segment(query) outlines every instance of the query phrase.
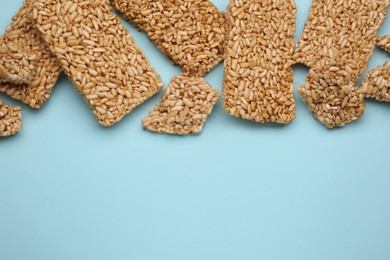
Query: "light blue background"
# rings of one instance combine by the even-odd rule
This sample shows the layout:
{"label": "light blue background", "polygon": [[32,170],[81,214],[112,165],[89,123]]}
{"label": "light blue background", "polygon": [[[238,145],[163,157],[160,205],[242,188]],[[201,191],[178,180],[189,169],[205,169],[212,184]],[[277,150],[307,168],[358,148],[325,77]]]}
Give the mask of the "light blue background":
{"label": "light blue background", "polygon": [[[48,103],[38,112],[23,106],[23,131],[15,137],[0,141],[0,260],[98,260],[102,259],[167,260],[246,260],[253,259],[282,260],[390,260],[390,104],[368,101],[364,118],[342,129],[328,130],[313,119],[296,93],[298,119],[288,126],[264,125],[243,121],[229,116],[223,111],[220,100],[201,135],[184,137],[156,135],[142,129],[141,120],[158,101],[160,94],[143,104],[116,126],[106,129],[99,126],[85,103],[66,78],[62,75]],[[181,70],[171,64],[144,35],[125,23],[166,83]],[[1,34],[22,3],[22,0],[0,0]],[[298,1],[297,38],[301,34],[311,1]],[[207,76],[207,80],[221,91],[224,67],[220,65]],[[390,56],[377,49],[370,63],[370,69],[383,64]],[[296,88],[305,81],[307,70],[301,66],[294,67]],[[221,10],[225,10],[228,1],[213,0]],[[14,105],[19,104],[2,94],[5,103]],[[390,33],[390,20],[380,33]]]}

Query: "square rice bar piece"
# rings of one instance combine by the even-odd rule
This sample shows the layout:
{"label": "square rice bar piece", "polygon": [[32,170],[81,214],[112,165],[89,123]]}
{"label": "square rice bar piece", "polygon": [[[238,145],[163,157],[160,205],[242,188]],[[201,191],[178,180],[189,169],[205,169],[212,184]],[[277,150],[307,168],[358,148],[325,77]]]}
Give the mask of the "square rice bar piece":
{"label": "square rice bar piece", "polygon": [[0,137],[6,137],[14,135],[19,132],[22,128],[21,113],[21,108],[19,107],[13,107],[3,104],[1,100],[0,101]]}
{"label": "square rice bar piece", "polygon": [[233,1],[229,3],[227,15],[228,27],[228,43],[226,49],[226,54],[223,93],[223,105],[228,114],[257,122],[273,122],[286,124],[294,120],[296,116],[295,109],[292,65],[293,59],[296,7],[294,1],[271,0],[261,1]]}
{"label": "square rice bar piece", "polygon": [[189,76],[203,76],[207,73],[223,60],[224,49],[226,42],[226,24],[224,14],[217,9],[211,1],[203,0],[111,0],[112,4],[129,21],[141,30],[147,33],[148,37],[152,40],[163,53],[172,59],[175,64],[179,64],[183,69],[183,74]]}
{"label": "square rice bar piece", "polygon": [[218,91],[212,88],[203,78],[191,77],[181,75],[173,77],[170,83],[164,93],[162,99],[143,121],[143,126],[147,129],[153,132],[173,134],[183,135],[186,134],[195,134],[201,131],[208,116],[212,111],[213,107],[217,101],[218,97]]}
{"label": "square rice bar piece", "polygon": [[314,118],[329,128],[341,127],[358,119],[363,115],[365,107],[364,95],[360,89],[355,87],[355,82],[351,80],[345,71],[328,69],[327,66],[323,71],[321,66],[310,70],[305,84],[299,87],[298,91],[311,112]]}
{"label": "square rice bar piece", "polygon": [[63,70],[71,80],[77,90],[84,98],[101,125],[110,126],[121,120],[127,114],[131,112],[134,108],[159,91],[163,85],[160,77],[150,65],[145,55],[136,44],[131,35],[124,27],[117,16],[113,13],[108,0],[97,0],[93,1],[77,0],[64,1],[60,0],[38,0],[34,2],[32,15],[38,29],[51,50],[57,57]]}
{"label": "square rice bar piece", "polygon": [[11,25],[7,28],[2,41],[9,46],[23,50],[28,57],[30,68],[29,82],[25,82],[22,84],[18,84],[7,82],[0,82],[0,92],[6,93],[7,95],[28,105],[33,108],[38,109],[47,101],[58,78],[61,71],[60,65],[52,54],[49,49],[41,38],[39,33],[35,28],[30,18],[32,11],[31,5],[35,0],[26,0],[21,8],[13,18]]}

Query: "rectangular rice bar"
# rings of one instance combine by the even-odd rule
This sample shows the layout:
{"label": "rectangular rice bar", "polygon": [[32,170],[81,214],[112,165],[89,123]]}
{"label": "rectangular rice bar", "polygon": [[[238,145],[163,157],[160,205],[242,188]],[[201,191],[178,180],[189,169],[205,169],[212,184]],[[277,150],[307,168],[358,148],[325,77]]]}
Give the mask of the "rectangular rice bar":
{"label": "rectangular rice bar", "polygon": [[3,104],[2,100],[0,100],[0,138],[2,137],[6,137],[14,135],[20,131],[21,131],[22,127],[21,114],[21,108],[17,106],[13,107]]}
{"label": "rectangular rice bar", "polygon": [[121,23],[119,18],[115,16],[107,0],[96,0],[92,1],[80,0],[63,1],[59,0],[38,0],[34,2],[33,18],[45,41],[58,59],[64,71],[74,84],[79,93],[83,96],[101,125],[110,126],[119,121],[134,108],[159,91],[163,85],[160,77],[149,64],[144,54],[138,47],[130,34]]}
{"label": "rectangular rice bar", "polygon": [[[341,70],[333,70],[328,67],[319,66],[321,67],[311,69],[308,74],[305,84],[299,87],[298,91],[315,119],[329,128],[341,127],[358,119],[363,115],[365,107],[364,96],[361,90],[355,86],[355,82],[350,80],[350,77],[345,76],[346,72]],[[336,68],[334,64],[332,67]]]}
{"label": "rectangular rice bar", "polygon": [[318,66],[319,62],[325,59],[330,59],[339,67],[343,64],[345,70],[350,74],[350,80],[356,82],[367,67],[371,56],[377,43],[376,40],[376,35],[385,20],[389,4],[389,0],[374,0],[366,1],[354,0],[350,1],[328,0],[313,0],[309,13],[309,17],[305,24],[304,31],[300,37],[297,46],[294,57],[297,62],[302,63],[311,68]]}
{"label": "rectangular rice bar", "polygon": [[164,54],[171,58],[175,64],[179,64],[183,69],[183,75],[202,77],[223,60],[223,56],[226,40],[226,25],[224,14],[217,9],[211,1],[204,0],[111,0],[111,1],[115,8],[129,21],[141,30],[145,31],[148,36]]}
{"label": "rectangular rice bar", "polygon": [[291,0],[240,1],[232,0],[229,5],[227,14],[228,26],[228,43],[226,49],[225,72],[223,90],[223,106],[229,114],[248,120],[259,122],[274,122],[286,124],[294,120],[296,116],[295,109],[292,65],[293,59],[295,24],[296,20],[295,16],[296,10],[295,2]]}

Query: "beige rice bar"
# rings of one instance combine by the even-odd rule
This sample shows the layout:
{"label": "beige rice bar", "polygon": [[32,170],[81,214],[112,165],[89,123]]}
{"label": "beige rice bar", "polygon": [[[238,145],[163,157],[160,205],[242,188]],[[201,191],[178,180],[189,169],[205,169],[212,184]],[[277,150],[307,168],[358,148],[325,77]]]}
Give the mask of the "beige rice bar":
{"label": "beige rice bar", "polygon": [[55,57],[51,53],[49,49],[42,40],[38,32],[34,27],[29,17],[32,11],[31,4],[32,0],[27,0],[15,16],[13,17],[11,25],[7,28],[3,39],[6,44],[14,46],[16,48],[24,50],[27,54],[32,71],[30,82],[22,84],[15,84],[7,82],[0,83],[0,92],[6,93],[7,95],[28,105],[33,108],[38,109],[46,102],[49,97],[61,71],[60,66]]}
{"label": "beige rice bar", "polygon": [[389,0],[359,1],[314,0],[303,33],[298,42],[295,58],[297,62],[303,63],[313,69],[309,72],[306,84],[300,87],[299,91],[314,117],[329,128],[340,127],[357,119],[363,115],[365,106],[362,92],[355,85],[367,66],[376,45],[376,35],[385,19],[389,4]]}
{"label": "beige rice bar", "polygon": [[191,77],[182,75],[173,77],[170,83],[164,93],[162,99],[143,121],[143,126],[150,131],[161,133],[176,134],[195,134],[200,132],[208,116],[212,111],[213,107],[217,101],[218,97],[218,91],[212,88],[203,78]]}
{"label": "beige rice bar", "polygon": [[131,35],[120,22],[119,18],[114,15],[110,6],[108,0],[85,1],[81,0],[66,1],[56,0],[37,0],[34,4],[33,17],[39,30],[42,34],[44,39],[60,62],[63,69],[78,90],[83,96],[101,125],[110,126],[119,121],[136,107],[161,89],[163,84],[159,76],[150,65],[143,52],[138,48]]}
{"label": "beige rice bar", "polygon": [[5,44],[3,36],[0,39],[0,82],[7,82],[15,84],[21,84],[25,83],[27,84],[31,82],[33,68],[30,64],[29,58],[27,54],[23,50],[11,45]]}
{"label": "beige rice bar", "polygon": [[390,60],[382,66],[376,68],[370,71],[366,77],[363,82],[362,87],[364,93],[367,98],[374,98],[379,101],[386,102],[390,102]]}
{"label": "beige rice bar", "polygon": [[142,30],[146,32],[148,36],[157,46],[162,52],[172,59],[175,64],[179,64],[183,69],[183,74],[189,76],[203,76],[207,73],[223,60],[223,56],[226,40],[226,23],[224,14],[217,9],[211,1],[204,0],[111,0],[112,4],[123,14],[126,19]]}
{"label": "beige rice bar", "polygon": [[378,40],[377,45],[386,51],[390,53],[390,35],[385,35],[378,38]]}
{"label": "beige rice bar", "polygon": [[223,106],[229,114],[248,120],[259,122],[274,122],[286,124],[295,119],[296,115],[293,94],[294,89],[293,84],[292,60],[294,45],[293,39],[295,31],[295,20],[296,7],[294,1],[277,0],[257,1],[233,1],[229,3],[227,16],[229,28],[228,41],[226,50],[225,71],[223,91]]}
{"label": "beige rice bar", "polygon": [[348,76],[345,76],[346,72],[341,70],[337,71],[331,71],[327,67],[323,70],[320,66],[319,68],[311,69],[307,77],[306,83],[299,88],[298,92],[302,96],[304,101],[315,118],[320,122],[329,128],[340,127],[358,119],[362,116],[365,108],[364,97],[363,93],[359,89],[355,87],[355,82],[350,80]]}
{"label": "beige rice bar", "polygon": [[21,108],[19,107],[13,107],[3,104],[1,100],[0,101],[0,137],[6,137],[14,135],[19,132],[22,128],[21,113]]}
{"label": "beige rice bar", "polygon": [[377,43],[376,39],[376,35],[385,20],[389,4],[389,0],[372,0],[368,1],[352,0],[347,1],[331,0],[313,0],[309,13],[309,17],[305,24],[304,31],[299,39],[296,51],[294,57],[297,62],[302,63],[311,68],[318,66],[319,62],[325,59],[330,59],[336,62],[336,64],[344,64],[343,70],[347,71],[350,76],[350,80],[356,83],[359,78],[368,66],[369,60]]}

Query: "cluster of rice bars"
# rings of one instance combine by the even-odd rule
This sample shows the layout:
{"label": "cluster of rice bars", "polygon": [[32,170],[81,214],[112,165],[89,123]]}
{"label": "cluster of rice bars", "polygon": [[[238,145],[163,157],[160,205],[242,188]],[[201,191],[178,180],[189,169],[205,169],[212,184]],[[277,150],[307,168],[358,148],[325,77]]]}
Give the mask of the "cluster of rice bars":
{"label": "cluster of rice bars", "polygon": [[[290,123],[295,117],[295,108],[293,96],[293,78],[291,66],[295,63],[303,63],[310,68],[306,83],[298,90],[314,117],[329,128],[340,127],[361,117],[365,109],[364,96],[372,96],[383,101],[389,100],[389,65],[378,68],[370,73],[363,86],[363,91],[355,86],[359,78],[366,68],[377,42],[376,35],[385,20],[389,4],[389,0],[358,1],[314,0],[303,32],[294,51],[293,39],[295,31],[295,3],[291,0],[274,0],[252,1],[232,0],[229,5],[227,14],[228,26],[228,42],[225,55],[225,78],[223,90],[224,99],[223,104],[228,113],[241,118],[261,122]],[[380,45],[385,49],[390,47],[388,38],[384,37],[379,40]]]}
{"label": "cluster of rice bars", "polygon": [[[289,123],[296,118],[292,67],[293,63],[303,63],[310,68],[306,83],[298,90],[314,117],[329,128],[340,127],[361,117],[365,109],[364,97],[373,97],[381,101],[390,101],[390,61],[370,72],[365,80],[361,89],[356,87],[357,80],[366,68],[376,45],[390,51],[390,36],[383,36],[378,39],[376,35],[385,20],[390,0],[354,1],[314,0],[303,33],[295,47],[294,43],[296,6],[294,0],[230,0],[226,15],[219,11],[209,0],[110,0],[114,7],[129,21],[139,29],[144,31],[159,49],[183,69],[181,74],[172,78],[160,101],[143,121],[144,127],[155,132],[175,134],[191,134],[200,132],[218,97],[218,91],[212,88],[203,77],[219,63],[225,59],[225,72],[223,86],[223,106],[230,115],[257,122]],[[108,0],[26,0],[0,40],[0,91],[38,110],[48,99],[60,73],[64,72],[84,99],[101,125],[110,126],[116,123],[137,106],[161,90],[163,84],[160,77],[150,65],[145,55],[114,13]],[[20,107],[8,107],[0,101],[0,136],[12,135],[21,130]]]}
{"label": "cluster of rice bars", "polygon": [[[81,1],[37,0],[26,0],[22,7],[14,17],[4,36],[0,40],[0,91],[36,109],[40,108],[49,97],[61,71],[65,72],[75,86],[76,90],[82,95],[101,125],[110,126],[119,121],[135,107],[159,91],[163,85],[160,77],[150,65],[141,49],[136,45],[132,37],[114,14],[108,0]],[[12,131],[2,129],[0,135],[10,135],[21,129],[12,126]],[[8,118],[0,117],[3,124],[7,125]],[[19,114],[21,109],[15,109]]]}

